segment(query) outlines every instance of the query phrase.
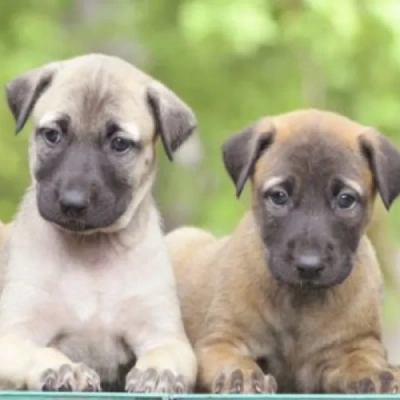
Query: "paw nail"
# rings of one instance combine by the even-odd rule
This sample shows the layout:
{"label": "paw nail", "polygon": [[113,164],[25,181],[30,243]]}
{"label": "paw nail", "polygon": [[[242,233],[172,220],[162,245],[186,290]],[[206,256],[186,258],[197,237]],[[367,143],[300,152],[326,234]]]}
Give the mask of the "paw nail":
{"label": "paw nail", "polygon": [[262,390],[259,384],[256,384],[254,387],[255,393],[262,393]]}

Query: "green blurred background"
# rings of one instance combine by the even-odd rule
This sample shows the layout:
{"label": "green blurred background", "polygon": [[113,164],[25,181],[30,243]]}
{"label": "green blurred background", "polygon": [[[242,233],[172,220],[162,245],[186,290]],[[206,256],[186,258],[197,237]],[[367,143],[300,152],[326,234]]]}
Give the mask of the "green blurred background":
{"label": "green blurred background", "polygon": [[[167,230],[184,223],[196,224],[222,235],[232,229],[248,204],[248,192],[239,200],[235,199],[233,186],[223,168],[220,149],[225,138],[262,115],[278,113],[306,106],[326,108],[342,113],[363,123],[374,125],[400,145],[400,0],[117,0],[2,0],[0,15],[0,83],[4,83],[16,74],[50,61],[92,51],[118,55],[132,62],[166,84],[194,108],[199,120],[198,133],[178,152],[177,162],[170,164],[159,146],[160,167],[155,193]],[[370,233],[382,262],[386,280],[386,293],[384,313],[389,346],[400,349],[397,339],[400,335],[400,300],[397,281],[400,241],[400,200],[387,215],[380,203]],[[19,136],[15,138],[12,118],[2,95],[0,102],[0,220],[10,220],[28,183],[27,142],[30,126]]]}

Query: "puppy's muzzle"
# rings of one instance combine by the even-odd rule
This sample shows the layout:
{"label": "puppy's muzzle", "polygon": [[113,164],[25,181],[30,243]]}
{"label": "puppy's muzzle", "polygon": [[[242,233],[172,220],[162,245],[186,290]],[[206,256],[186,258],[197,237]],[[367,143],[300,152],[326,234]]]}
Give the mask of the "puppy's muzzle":
{"label": "puppy's muzzle", "polygon": [[72,218],[79,218],[83,217],[86,213],[88,209],[90,202],[90,197],[88,193],[84,190],[75,188],[76,189],[69,189],[65,190],[60,194],[59,201],[60,209],[62,213],[65,217]]}

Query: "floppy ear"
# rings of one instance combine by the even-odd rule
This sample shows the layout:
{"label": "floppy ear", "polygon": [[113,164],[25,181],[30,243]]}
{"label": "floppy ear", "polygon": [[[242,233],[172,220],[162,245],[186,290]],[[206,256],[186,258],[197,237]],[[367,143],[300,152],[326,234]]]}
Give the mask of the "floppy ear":
{"label": "floppy ear", "polygon": [[270,127],[261,133],[257,132],[256,127],[259,123],[253,123],[227,139],[222,146],[223,160],[226,169],[236,187],[236,196],[240,197],[245,184],[249,176],[252,174],[255,164],[264,151],[271,145],[275,131],[271,122]]}
{"label": "floppy ear", "polygon": [[367,159],[375,181],[375,183],[386,209],[389,210],[393,202],[400,193],[400,152],[393,143],[392,143],[383,135],[378,132],[372,130],[360,137],[360,142],[363,153]]}
{"label": "floppy ear", "polygon": [[53,62],[19,75],[10,81],[5,85],[6,95],[8,106],[14,117],[16,124],[15,130],[17,134],[22,130],[36,103],[39,98],[51,82],[56,72],[60,69],[61,63],[57,62]]}
{"label": "floppy ear", "polygon": [[156,133],[160,135],[166,155],[171,162],[173,159],[173,154],[189,137],[193,132],[197,126],[196,116],[189,106],[183,102],[180,98],[164,85],[157,81],[153,81],[149,86],[147,90],[147,100],[151,110],[155,123]]}

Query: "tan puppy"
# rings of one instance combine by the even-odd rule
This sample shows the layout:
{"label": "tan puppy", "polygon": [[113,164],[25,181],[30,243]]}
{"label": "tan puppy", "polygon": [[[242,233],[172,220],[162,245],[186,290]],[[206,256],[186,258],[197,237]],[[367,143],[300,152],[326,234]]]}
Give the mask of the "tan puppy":
{"label": "tan puppy", "polygon": [[22,202],[1,255],[5,278],[0,305],[0,387],[5,388],[26,388],[34,390],[97,390],[101,387],[114,390],[179,392],[191,390],[196,377],[196,360],[183,328],[172,269],[167,254],[157,210],[152,199],[151,190],[156,170],[155,141],[160,136],[168,156],[190,135],[197,123],[192,111],[170,90],[123,60],[113,57],[93,54],[53,63],[20,75],[7,84],[7,98],[19,132],[32,111],[34,128],[29,148],[32,183]]}
{"label": "tan puppy", "polygon": [[229,138],[223,146],[224,163],[239,196],[249,176],[252,184],[252,210],[245,215],[232,235],[219,239],[204,231],[189,227],[176,230],[167,236],[167,243],[176,273],[185,326],[197,353],[199,366],[199,389],[212,392],[274,392],[277,388],[281,392],[395,392],[400,384],[400,374],[389,367],[382,344],[379,310],[380,303],[381,275],[374,251],[364,233],[368,224],[377,189],[388,209],[400,190],[400,153],[386,138],[373,130],[333,113],[314,110],[303,110],[262,119]]}

